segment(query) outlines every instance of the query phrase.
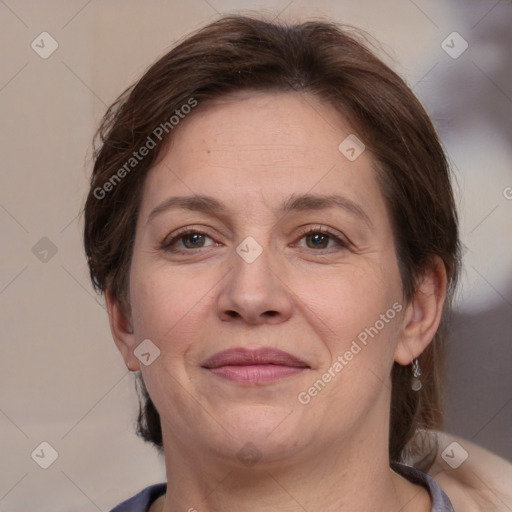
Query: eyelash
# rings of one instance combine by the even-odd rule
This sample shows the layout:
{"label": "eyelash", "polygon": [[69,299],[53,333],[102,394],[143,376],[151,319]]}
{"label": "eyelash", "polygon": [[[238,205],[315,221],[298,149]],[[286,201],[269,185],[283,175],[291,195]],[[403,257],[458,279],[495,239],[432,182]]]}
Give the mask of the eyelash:
{"label": "eyelash", "polygon": [[[299,241],[306,236],[312,234],[322,234],[328,236],[332,240],[340,247],[345,248],[345,249],[349,247],[349,243],[344,239],[338,236],[333,232],[328,229],[321,226],[317,226],[314,228],[305,228],[301,229]],[[332,250],[333,248],[328,249],[322,249],[325,250]],[[320,250],[315,251],[320,253]]]}
{"label": "eyelash", "polygon": [[[213,238],[203,231],[193,228],[184,228],[175,233],[175,235],[167,242],[168,236],[160,243],[160,248],[168,252],[183,254],[188,254],[192,251],[204,248],[200,247],[194,249],[173,249],[172,247],[183,238],[190,235],[196,234],[205,236],[213,240]],[[320,226],[313,228],[305,228],[301,230],[299,240],[308,235],[315,234],[322,234],[327,236],[332,240],[340,247],[345,249],[349,247],[349,243],[345,240],[341,238],[331,231]],[[314,250],[316,252],[320,252],[323,250],[332,250],[333,248]]]}
{"label": "eyelash", "polygon": [[178,230],[172,238],[167,242],[168,237],[164,238],[159,247],[167,252],[171,252],[183,254],[189,253],[194,249],[172,249],[173,245],[181,239],[187,236],[195,234],[207,236],[213,239],[206,233],[197,229],[191,228],[183,228],[180,230]]}

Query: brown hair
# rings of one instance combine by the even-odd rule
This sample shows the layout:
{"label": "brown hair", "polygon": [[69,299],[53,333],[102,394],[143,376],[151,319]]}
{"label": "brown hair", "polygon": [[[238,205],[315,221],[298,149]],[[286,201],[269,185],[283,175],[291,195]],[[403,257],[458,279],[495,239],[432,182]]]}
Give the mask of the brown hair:
{"label": "brown hair", "polygon": [[[108,110],[98,131],[99,147],[95,145],[95,162],[85,209],[84,243],[93,284],[97,292],[109,291],[123,306],[128,306],[128,277],[138,212],[144,180],[165,144],[172,136],[172,116],[176,117],[191,100],[201,104],[232,92],[246,89],[308,92],[338,110],[373,155],[374,165],[391,220],[405,299],[412,299],[416,283],[435,255],[443,260],[448,276],[448,290],[442,324],[434,339],[419,358],[423,374],[421,391],[411,390],[411,368],[395,363],[393,368],[389,449],[390,461],[400,461],[411,454],[423,457],[417,466],[428,469],[435,454],[432,450],[423,453],[414,436],[420,430],[438,428],[441,423],[441,384],[446,315],[450,305],[459,269],[459,248],[457,218],[446,158],[430,119],[417,99],[401,78],[374,55],[355,31],[332,23],[313,21],[291,25],[242,16],[228,16],[215,21],[184,40],[150,67],[137,83],[125,91]],[[162,438],[159,416],[141,381],[142,400],[138,426],[140,436],[162,447]],[[150,137],[155,145],[143,158],[134,160],[134,152],[148,144]],[[167,127],[160,140],[154,140],[156,127]]]}

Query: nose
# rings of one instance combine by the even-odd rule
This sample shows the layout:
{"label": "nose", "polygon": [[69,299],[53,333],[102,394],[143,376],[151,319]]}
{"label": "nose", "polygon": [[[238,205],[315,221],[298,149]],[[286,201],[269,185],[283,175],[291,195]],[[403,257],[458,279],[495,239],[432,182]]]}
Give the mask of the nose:
{"label": "nose", "polygon": [[219,317],[224,321],[237,321],[255,325],[262,324],[276,324],[287,321],[292,314],[293,305],[291,292],[283,281],[279,271],[278,264],[274,261],[271,269],[270,265],[269,249],[264,249],[258,258],[250,263],[241,258],[235,251],[233,255],[233,264],[231,270],[223,281],[223,287],[218,297],[217,309]]}

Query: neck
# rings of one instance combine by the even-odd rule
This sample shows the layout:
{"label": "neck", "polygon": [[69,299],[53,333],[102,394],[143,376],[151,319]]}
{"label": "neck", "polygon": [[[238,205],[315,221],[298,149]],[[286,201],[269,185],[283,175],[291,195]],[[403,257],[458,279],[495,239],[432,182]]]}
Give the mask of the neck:
{"label": "neck", "polygon": [[205,455],[203,450],[179,443],[168,434],[166,443],[167,493],[162,505],[163,512],[189,511],[206,512],[220,511],[269,512],[279,510],[286,512],[316,512],[387,510],[399,510],[403,512],[416,512],[431,511],[430,499],[426,490],[409,482],[389,469],[388,448],[388,429],[381,426],[386,424],[376,410],[374,414],[378,419],[367,416],[342,438],[337,434],[323,440],[314,440],[303,450],[283,460],[266,462],[264,457],[252,467],[245,467],[236,459],[219,462],[219,457]]}

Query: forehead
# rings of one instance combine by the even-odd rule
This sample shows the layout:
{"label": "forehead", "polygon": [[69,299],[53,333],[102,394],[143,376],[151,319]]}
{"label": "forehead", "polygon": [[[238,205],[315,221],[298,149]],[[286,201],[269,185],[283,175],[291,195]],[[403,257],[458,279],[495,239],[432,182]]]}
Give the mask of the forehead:
{"label": "forehead", "polygon": [[377,213],[382,199],[376,180],[371,156],[366,150],[352,162],[340,151],[339,146],[353,132],[338,112],[312,95],[300,93],[263,92],[249,91],[235,93],[198,106],[192,114],[180,121],[159,160],[146,179],[142,216],[156,202],[164,200],[168,195],[189,195],[193,193],[214,195],[232,204],[242,206],[252,199],[261,201],[262,193],[266,201],[275,202],[286,196],[308,192],[323,194],[341,192],[351,200],[365,203]]}
{"label": "forehead", "polygon": [[171,144],[175,146],[192,143],[193,147],[188,148],[198,153],[214,151],[213,159],[221,152],[224,159],[232,148],[238,152],[245,150],[253,156],[247,163],[254,163],[257,156],[271,155],[286,152],[293,154],[297,153],[295,160],[303,159],[305,151],[319,153],[334,144],[335,149],[341,132],[350,130],[341,117],[329,106],[310,94],[290,92],[252,91],[239,91],[199,105],[194,114],[186,118],[177,131]]}

